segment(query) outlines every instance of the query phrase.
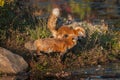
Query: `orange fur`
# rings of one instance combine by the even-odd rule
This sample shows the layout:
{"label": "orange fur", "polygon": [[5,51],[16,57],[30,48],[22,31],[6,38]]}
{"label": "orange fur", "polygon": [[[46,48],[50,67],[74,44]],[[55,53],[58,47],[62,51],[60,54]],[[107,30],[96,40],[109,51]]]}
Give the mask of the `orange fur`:
{"label": "orange fur", "polygon": [[74,29],[77,33],[79,37],[86,37],[85,29],[79,26],[76,26]]}
{"label": "orange fur", "polygon": [[60,13],[59,9],[58,8],[54,8],[52,11],[52,12],[48,20],[48,27],[52,34],[54,38],[64,38],[65,34],[66,35],[68,36],[72,34],[77,36],[81,36],[85,37],[85,31],[82,27],[78,26],[73,29],[67,26],[61,26],[57,31],[56,26],[57,19]]}
{"label": "orange fur", "polygon": [[47,25],[49,30],[50,30],[54,38],[55,37],[56,37],[57,32],[56,29],[56,23],[59,16],[60,12],[58,8],[54,8],[52,11],[51,15],[49,17]]}
{"label": "orange fur", "polygon": [[72,35],[73,36],[70,36],[66,38],[62,39],[54,38],[49,38],[39,39],[34,42],[34,46],[36,47],[37,51],[38,54],[40,51],[47,53],[56,52],[62,53],[62,54],[66,53],[68,49],[70,49],[74,46],[75,46],[77,41],[77,37]]}
{"label": "orange fur", "polygon": [[68,35],[73,35],[85,37],[85,30],[81,27],[79,27],[79,26],[74,29],[67,26],[63,26],[59,28],[57,32],[57,38],[63,38],[65,35],[70,36]]}

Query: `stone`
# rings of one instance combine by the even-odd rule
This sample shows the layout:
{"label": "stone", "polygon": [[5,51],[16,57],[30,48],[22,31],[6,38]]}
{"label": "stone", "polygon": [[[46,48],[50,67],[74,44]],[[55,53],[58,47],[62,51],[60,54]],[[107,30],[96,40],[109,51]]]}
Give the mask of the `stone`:
{"label": "stone", "polygon": [[24,57],[18,56],[20,55],[15,54],[8,50],[4,48],[0,47],[0,72],[4,73],[8,73],[9,75],[9,73],[16,74],[20,72],[22,72],[28,68],[28,64],[27,63],[23,58]]}

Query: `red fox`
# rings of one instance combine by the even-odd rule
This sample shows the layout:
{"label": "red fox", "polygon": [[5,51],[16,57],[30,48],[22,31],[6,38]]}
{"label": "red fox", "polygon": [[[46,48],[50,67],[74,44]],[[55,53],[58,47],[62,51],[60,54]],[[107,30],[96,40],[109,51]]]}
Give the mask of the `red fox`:
{"label": "red fox", "polygon": [[25,45],[25,49],[26,48],[30,50],[36,50],[38,55],[40,52],[48,53],[57,52],[61,54],[61,55],[67,52],[67,50],[71,49],[73,47],[77,44],[78,37],[75,36],[77,35],[72,35],[66,38],[61,39],[57,38],[49,38],[39,39],[31,42],[27,42]]}
{"label": "red fox", "polygon": [[51,32],[54,38],[64,38],[65,35],[70,36],[68,35],[75,34],[77,36],[81,36],[85,37],[85,31],[82,27],[78,26],[74,28],[74,29],[67,26],[68,25],[64,26],[66,25],[59,27],[61,28],[56,29],[56,23],[57,19],[60,14],[60,12],[59,8],[54,8],[48,20],[48,25],[47,23],[48,27],[48,28]]}
{"label": "red fox", "polygon": [[41,51],[45,52],[45,53],[58,52],[62,54],[66,53],[68,49],[70,49],[76,45],[77,41],[78,38],[75,36],[69,36],[69,37],[62,39],[55,38],[51,38],[39,39],[34,42],[34,46],[36,46],[37,52],[38,53]]}
{"label": "red fox", "polygon": [[73,29],[73,28],[67,26],[63,26],[59,28],[57,32],[57,36],[55,37],[59,38],[63,38],[65,35],[70,36],[68,35],[73,35],[73,34],[79,37],[85,37],[86,35],[85,36],[85,31],[82,27],[78,26]]}
{"label": "red fox", "polygon": [[52,12],[49,17],[47,25],[49,30],[50,30],[54,38],[55,37],[56,37],[57,32],[56,27],[56,23],[58,18],[60,14],[60,9],[58,8],[54,8],[52,11]]}

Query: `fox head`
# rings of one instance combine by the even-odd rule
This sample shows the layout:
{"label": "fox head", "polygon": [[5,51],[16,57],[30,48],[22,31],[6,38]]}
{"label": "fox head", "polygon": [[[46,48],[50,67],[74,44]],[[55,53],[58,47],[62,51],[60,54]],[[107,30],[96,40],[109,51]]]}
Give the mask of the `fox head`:
{"label": "fox head", "polygon": [[52,14],[56,16],[57,18],[60,14],[60,9],[59,8],[55,8],[52,10]]}
{"label": "fox head", "polygon": [[77,32],[78,36],[78,37],[82,37],[85,38],[86,36],[85,29],[79,26],[77,27],[75,27],[75,31]]}
{"label": "fox head", "polygon": [[74,35],[78,37],[85,37],[86,36],[85,31],[82,27],[78,26],[79,27],[72,28],[67,26],[63,26],[58,29],[57,38],[65,38],[69,36]]}

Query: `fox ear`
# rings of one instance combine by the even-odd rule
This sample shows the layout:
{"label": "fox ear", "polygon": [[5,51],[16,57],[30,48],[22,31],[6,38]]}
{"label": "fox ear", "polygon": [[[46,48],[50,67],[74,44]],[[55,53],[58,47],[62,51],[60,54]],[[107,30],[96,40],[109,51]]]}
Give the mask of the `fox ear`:
{"label": "fox ear", "polygon": [[85,39],[86,35],[84,32],[81,31],[77,34],[79,34],[79,37],[84,37]]}
{"label": "fox ear", "polygon": [[76,27],[73,29],[77,30],[82,29],[80,27]]}

